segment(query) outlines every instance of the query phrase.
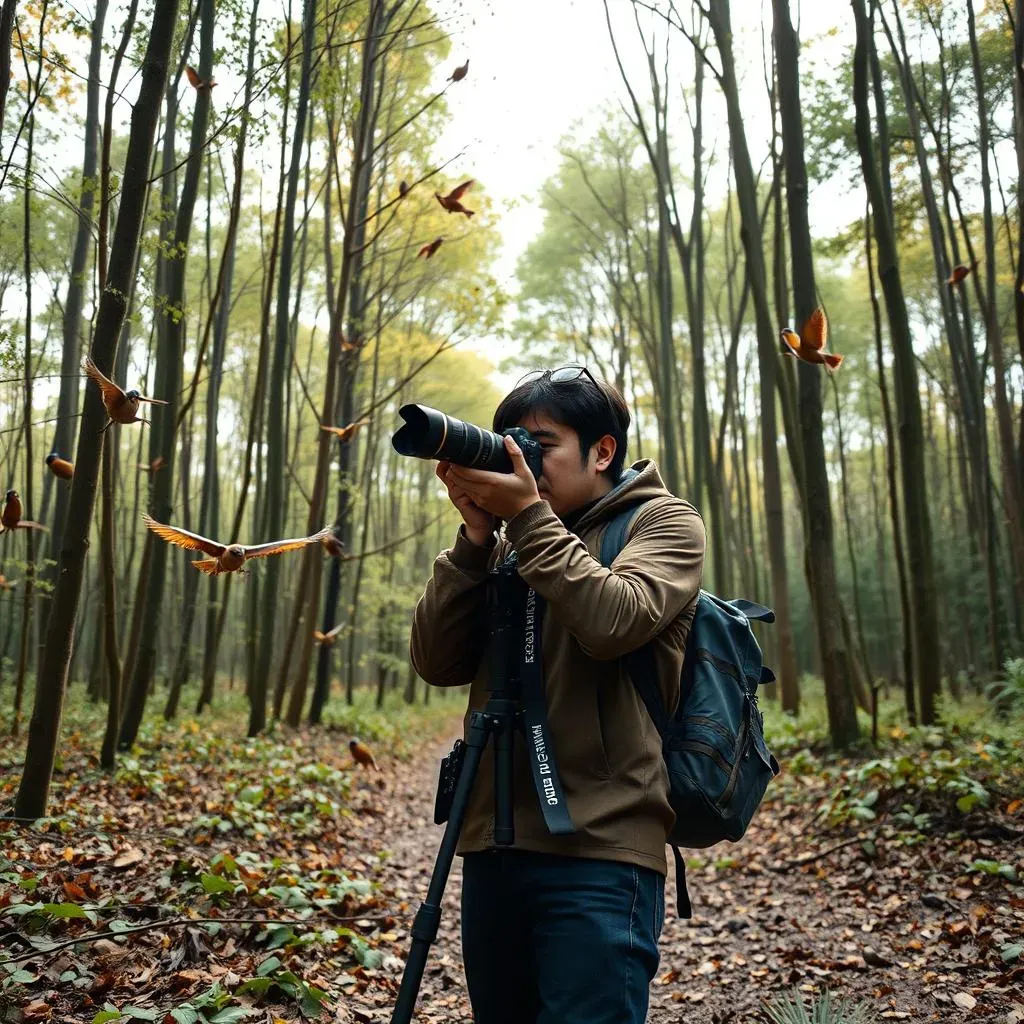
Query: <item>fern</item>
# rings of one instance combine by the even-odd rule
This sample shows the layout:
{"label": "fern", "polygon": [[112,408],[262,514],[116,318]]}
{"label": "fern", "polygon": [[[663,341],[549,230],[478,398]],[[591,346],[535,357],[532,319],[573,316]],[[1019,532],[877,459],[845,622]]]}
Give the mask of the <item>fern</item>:
{"label": "fern", "polygon": [[873,1019],[870,1015],[870,1007],[865,1003],[852,1005],[843,999],[833,1003],[831,994],[826,990],[820,997],[812,998],[809,1010],[804,1005],[799,990],[794,988],[792,1001],[784,995],[763,1006],[763,1012],[771,1024],[873,1024]]}

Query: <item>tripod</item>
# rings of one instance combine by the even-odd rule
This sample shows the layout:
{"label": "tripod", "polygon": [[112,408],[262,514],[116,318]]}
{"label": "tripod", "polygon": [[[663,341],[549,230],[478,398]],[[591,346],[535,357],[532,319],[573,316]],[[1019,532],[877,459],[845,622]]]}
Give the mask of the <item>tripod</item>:
{"label": "tripod", "polygon": [[[390,1024],[410,1024],[429,950],[437,935],[441,916],[441,903],[471,794],[485,748],[494,740],[494,844],[505,848],[514,844],[513,785],[513,730],[526,734],[521,675],[517,667],[515,638],[522,627],[524,663],[534,667],[539,654],[542,608],[531,603],[532,592],[517,574],[514,555],[490,572],[488,582],[488,632],[490,657],[489,698],[484,709],[471,711],[464,758],[426,895],[413,921],[411,946]],[[546,783],[547,791],[558,793],[564,807],[553,758],[545,752],[541,768],[534,767],[535,781],[540,773],[555,780]],[[559,833],[574,831],[567,814],[553,827],[549,818],[549,829]],[[546,722],[542,712],[540,725],[531,726],[546,732]],[[535,683],[540,678],[536,668]]]}

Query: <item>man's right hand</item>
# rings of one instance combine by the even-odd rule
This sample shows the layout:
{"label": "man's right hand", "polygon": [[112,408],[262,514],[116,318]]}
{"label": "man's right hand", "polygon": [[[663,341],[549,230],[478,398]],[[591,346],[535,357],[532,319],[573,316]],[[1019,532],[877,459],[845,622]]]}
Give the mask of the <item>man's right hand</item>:
{"label": "man's right hand", "polygon": [[459,511],[464,521],[466,536],[472,543],[483,546],[488,544],[496,524],[495,517],[478,506],[460,486],[448,477],[450,462],[446,460],[438,461],[435,474],[446,486],[449,498]]}

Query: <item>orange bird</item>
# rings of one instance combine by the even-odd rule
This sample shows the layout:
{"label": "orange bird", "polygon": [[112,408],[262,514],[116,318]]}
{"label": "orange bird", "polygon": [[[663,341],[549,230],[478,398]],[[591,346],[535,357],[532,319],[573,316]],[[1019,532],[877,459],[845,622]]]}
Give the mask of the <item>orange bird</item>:
{"label": "orange bird", "polygon": [[836,369],[843,362],[843,356],[824,352],[824,347],[828,339],[828,322],[823,309],[819,306],[814,311],[804,325],[799,335],[793,330],[787,327],[782,329],[781,334],[784,354],[790,355],[812,364],[824,364],[829,370]]}
{"label": "orange bird", "polygon": [[11,591],[16,585],[17,581],[9,581],[4,574],[0,574],[0,591]]}
{"label": "orange bird", "polygon": [[90,357],[86,356],[84,367],[86,374],[99,386],[103,403],[109,418],[100,433],[104,431],[114,422],[125,424],[136,422],[150,423],[138,414],[139,404],[143,402],[160,405],[168,405],[166,401],[143,396],[136,390],[125,391],[100,372]]}
{"label": "orange bird", "polygon": [[371,751],[357,738],[352,738],[349,742],[349,749],[354,761],[358,764],[365,767],[371,767],[376,771],[380,770]]}
{"label": "orange bird", "polygon": [[49,532],[48,528],[38,522],[22,519],[23,508],[22,503],[17,491],[11,489],[6,492],[5,499],[5,504],[0,514],[0,534],[18,529],[37,529]]}
{"label": "orange bird", "polygon": [[74,465],[69,461],[61,458],[57,452],[52,452],[46,457],[45,462],[55,476],[61,479],[68,480],[72,480],[74,473]]}
{"label": "orange bird", "polygon": [[321,425],[321,430],[335,434],[342,443],[346,442],[354,436],[362,426],[366,425],[370,422],[370,418],[365,418],[349,424],[343,427],[325,425]]}
{"label": "orange bird", "polygon": [[399,184],[399,198],[404,198],[411,190],[411,186],[403,179]]}
{"label": "orange bird", "polygon": [[357,334],[355,338],[349,339],[343,338],[341,346],[341,351],[345,352],[356,351],[362,348],[365,343],[365,339]]}
{"label": "orange bird", "polygon": [[447,196],[443,196],[435,191],[435,196],[442,207],[450,213],[464,213],[468,218],[474,215],[475,211],[467,209],[460,201],[465,192],[474,184],[474,179],[470,179],[457,186]]}
{"label": "orange bird", "polygon": [[313,630],[313,636],[315,643],[327,646],[332,646],[336,638],[344,626],[343,621],[326,633],[319,630]]}
{"label": "orange bird", "polygon": [[159,471],[165,465],[166,461],[165,457],[161,455],[156,458],[149,463],[138,463],[138,470],[143,471],[153,474]]}
{"label": "orange bird", "polygon": [[417,254],[417,258],[423,256],[427,259],[430,259],[437,251],[440,247],[443,241],[443,237],[438,237],[433,241],[423,246]]}
{"label": "orange bird", "polygon": [[300,548],[319,541],[330,532],[327,527],[315,534],[307,537],[274,541],[258,545],[222,544],[180,528],[158,523],[144,512],[142,517],[148,528],[166,541],[187,550],[201,551],[211,557],[191,562],[201,572],[210,575],[240,571],[244,572],[242,565],[247,559],[265,557]]}
{"label": "orange bird", "polygon": [[469,61],[468,59],[463,65],[456,67],[452,74],[448,77],[447,81],[458,82],[464,79],[468,73]]}
{"label": "orange bird", "polygon": [[212,79],[205,81],[201,79],[196,69],[190,65],[186,65],[185,72],[190,85],[198,92],[212,89],[217,83]]}
{"label": "orange bird", "polygon": [[345,545],[332,531],[321,540],[322,545],[327,553],[332,557],[345,558]]}
{"label": "orange bird", "polygon": [[958,264],[953,269],[946,282],[950,287],[954,286],[964,280],[971,272],[972,268],[963,264]]}

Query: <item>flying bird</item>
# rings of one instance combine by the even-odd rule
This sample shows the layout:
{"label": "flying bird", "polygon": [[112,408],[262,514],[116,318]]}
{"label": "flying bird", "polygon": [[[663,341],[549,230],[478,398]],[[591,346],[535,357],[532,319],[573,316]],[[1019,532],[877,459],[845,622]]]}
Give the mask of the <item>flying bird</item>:
{"label": "flying bird", "polygon": [[22,519],[23,508],[22,503],[17,491],[11,489],[6,492],[5,499],[5,504],[0,514],[0,534],[18,529],[37,529],[49,532],[48,528],[38,522]]}
{"label": "flying bird", "polygon": [[74,464],[69,461],[62,458],[57,452],[52,452],[45,458],[45,463],[56,477],[66,480],[72,480],[74,473]]}
{"label": "flying bird", "polygon": [[971,272],[972,268],[963,264],[958,264],[953,269],[946,282],[950,287],[954,286],[964,280]]}
{"label": "flying bird", "polygon": [[370,422],[370,418],[364,418],[342,427],[325,425],[321,425],[321,430],[335,434],[342,443],[346,442],[354,436],[362,426],[366,425]]}
{"label": "flying bird", "polygon": [[134,389],[126,392],[100,372],[90,357],[86,356],[84,367],[86,374],[99,386],[103,403],[109,418],[100,433],[104,431],[114,422],[125,424],[136,422],[150,423],[144,418],[138,416],[139,404],[143,402],[160,405],[168,405],[167,401],[144,396]]}
{"label": "flying bird", "polygon": [[329,557],[345,558],[345,544],[332,532],[320,540]]}
{"label": "flying bird", "polygon": [[422,247],[417,254],[417,258],[423,256],[427,259],[430,259],[437,251],[440,247],[443,241],[443,237],[439,237]]}
{"label": "flying bird", "polygon": [[185,70],[189,84],[198,92],[205,90],[211,90],[217,83],[212,79],[204,81],[193,66],[187,64]]}
{"label": "flying bird", "polygon": [[0,574],[0,591],[11,591],[16,586],[17,582],[8,580],[4,574]]}
{"label": "flying bird", "polygon": [[447,80],[453,82],[458,82],[464,79],[468,73],[469,61],[468,59],[463,65],[456,67]]}
{"label": "flying bird", "polygon": [[370,749],[357,738],[352,738],[349,742],[349,749],[354,761],[358,764],[364,767],[371,767],[376,771],[380,770]]}
{"label": "flying bird", "polygon": [[201,551],[210,557],[191,562],[201,572],[210,575],[240,571],[244,572],[242,565],[247,559],[265,557],[300,548],[319,541],[330,532],[328,527],[311,536],[274,541],[257,545],[223,544],[177,527],[159,523],[143,512],[142,517],[148,528],[166,541],[187,550]]}
{"label": "flying bird", "polygon": [[819,305],[805,323],[800,334],[788,327],[781,330],[784,354],[790,355],[812,364],[823,364],[830,370],[836,369],[843,362],[843,356],[824,352],[824,347],[828,339],[828,322],[823,310]]}
{"label": "flying bird", "polygon": [[331,647],[344,626],[344,622],[338,624],[326,633],[319,630],[313,630],[313,636],[314,642],[320,645]]}
{"label": "flying bird", "polygon": [[474,179],[470,179],[457,186],[446,197],[435,191],[435,197],[443,208],[450,213],[462,213],[471,218],[476,212],[465,207],[460,201],[465,192],[474,184]]}
{"label": "flying bird", "polygon": [[166,458],[162,455],[152,460],[150,463],[138,463],[138,470],[154,474],[159,471],[166,463]]}
{"label": "flying bird", "polygon": [[399,189],[399,198],[403,198],[411,191],[411,187],[405,180],[401,180],[399,184],[398,191]]}

